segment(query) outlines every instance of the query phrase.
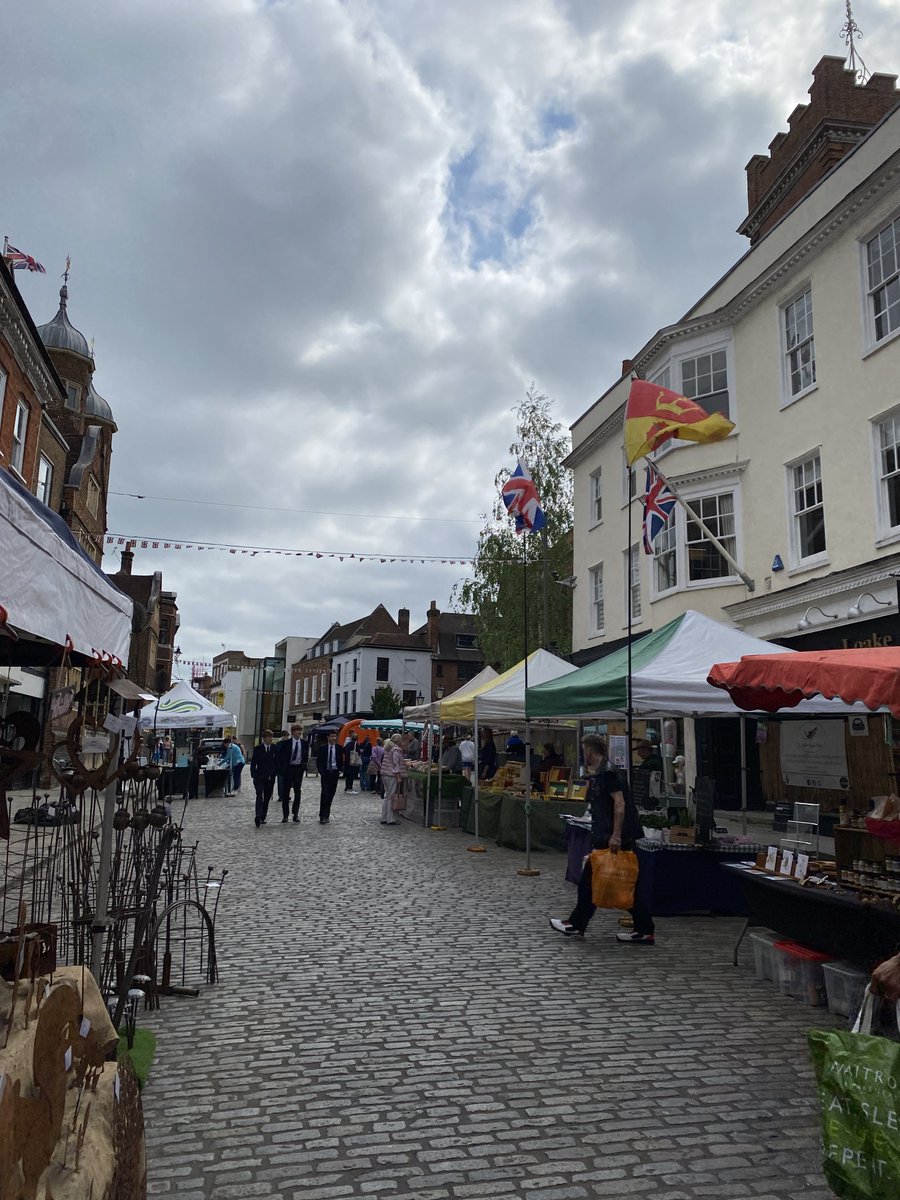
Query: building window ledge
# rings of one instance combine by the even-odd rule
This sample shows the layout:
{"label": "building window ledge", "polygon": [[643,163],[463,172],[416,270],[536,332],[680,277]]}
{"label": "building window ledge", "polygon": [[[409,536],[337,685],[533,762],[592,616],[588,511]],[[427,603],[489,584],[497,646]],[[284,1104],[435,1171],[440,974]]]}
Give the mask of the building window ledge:
{"label": "building window ledge", "polygon": [[794,395],[787,397],[783,397],[781,405],[781,411],[785,410],[797,402],[817,391],[819,386],[817,381]]}
{"label": "building window ledge", "polygon": [[822,567],[831,565],[830,556],[826,555],[805,560],[796,566],[790,568],[787,573],[789,578],[815,570],[817,570]]}
{"label": "building window ledge", "polygon": [[876,549],[878,549],[897,544],[900,540],[900,527],[886,533],[876,539],[875,544]]}
{"label": "building window ledge", "polygon": [[878,352],[891,343],[897,340],[900,335],[900,328],[893,330],[893,331],[877,342],[870,343],[862,355],[862,361],[864,361]]}
{"label": "building window ledge", "polygon": [[604,524],[602,517],[601,519],[588,526],[587,532],[592,532],[596,529],[600,528]]}

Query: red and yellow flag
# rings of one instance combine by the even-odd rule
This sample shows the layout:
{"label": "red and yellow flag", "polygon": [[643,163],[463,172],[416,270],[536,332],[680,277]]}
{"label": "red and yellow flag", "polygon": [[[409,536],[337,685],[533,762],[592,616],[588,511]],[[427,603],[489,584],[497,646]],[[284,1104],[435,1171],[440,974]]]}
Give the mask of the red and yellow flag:
{"label": "red and yellow flag", "polygon": [[709,414],[693,401],[667,388],[646,381],[636,380],[632,383],[626,407],[624,427],[624,443],[627,462],[631,465],[643,456],[648,454],[671,438],[703,443],[723,440],[736,426],[719,412]]}

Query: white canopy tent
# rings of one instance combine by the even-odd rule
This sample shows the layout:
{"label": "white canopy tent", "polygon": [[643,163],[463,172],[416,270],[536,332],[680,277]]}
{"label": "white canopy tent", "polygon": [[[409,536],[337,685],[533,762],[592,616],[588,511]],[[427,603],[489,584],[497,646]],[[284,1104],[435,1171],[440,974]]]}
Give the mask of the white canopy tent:
{"label": "white canopy tent", "polygon": [[475,677],[465,683],[449,696],[424,705],[408,706],[403,709],[403,715],[404,721],[420,721],[425,720],[438,721],[440,717],[440,709],[445,700],[449,701],[467,697],[478,691],[485,685],[499,678],[496,670],[487,664]]}
{"label": "white canopy tent", "polygon": [[[474,717],[479,724],[491,721],[510,724],[523,723],[526,718],[526,662],[523,660],[497,679],[493,685],[479,692],[474,698]],[[571,663],[543,649],[538,649],[527,657],[527,684],[529,688],[570,674],[579,669]]]}
{"label": "white canopy tent", "polygon": [[[132,624],[132,600],[119,591],[80,547],[65,522],[4,471],[0,470],[0,604],[6,611],[7,621],[24,643],[12,659],[32,666],[51,659],[54,647],[65,647],[68,638],[74,653],[90,659],[98,652],[128,662]],[[28,652],[38,655],[29,661]],[[12,654],[14,642],[6,648]]]}
{"label": "white canopy tent", "polygon": [[235,725],[235,715],[220,708],[196,691],[186,681],[178,681],[159,701],[150,703],[140,713],[140,729],[183,729],[200,727],[214,729]]}

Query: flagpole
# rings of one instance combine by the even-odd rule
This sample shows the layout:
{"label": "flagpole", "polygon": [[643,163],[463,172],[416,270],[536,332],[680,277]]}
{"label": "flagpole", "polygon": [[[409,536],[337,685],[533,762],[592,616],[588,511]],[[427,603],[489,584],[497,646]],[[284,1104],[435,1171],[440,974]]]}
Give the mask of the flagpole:
{"label": "flagpole", "polygon": [[[754,592],[756,588],[755,581],[744,572],[731,554],[726,549],[688,502],[683,498],[671,482],[660,469],[657,463],[647,458],[645,459],[684,509],[689,517],[698,525],[718,552],[731,566],[744,583],[750,592]],[[630,505],[629,507],[629,538],[630,536]]]}
{"label": "flagpole", "polygon": [[628,539],[626,597],[627,611],[627,679],[626,702],[626,731],[627,741],[626,764],[626,779],[631,787],[633,732],[632,675],[632,548],[632,509],[633,505],[632,488],[632,468],[628,466],[627,491],[627,521]]}

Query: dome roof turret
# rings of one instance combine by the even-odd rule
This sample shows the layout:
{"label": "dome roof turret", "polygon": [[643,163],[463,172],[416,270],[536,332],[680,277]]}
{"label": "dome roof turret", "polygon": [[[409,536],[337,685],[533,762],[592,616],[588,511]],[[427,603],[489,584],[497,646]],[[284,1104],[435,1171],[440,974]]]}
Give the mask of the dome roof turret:
{"label": "dome roof turret", "polygon": [[91,381],[88,386],[85,397],[84,412],[86,416],[91,416],[110,423],[115,424],[112,412],[109,404],[95,389]]}
{"label": "dome roof turret", "polygon": [[45,346],[71,352],[91,361],[92,356],[86,337],[69,322],[66,309],[68,296],[67,287],[65,283],[60,290],[60,303],[58,312],[51,321],[38,327],[38,332]]}

